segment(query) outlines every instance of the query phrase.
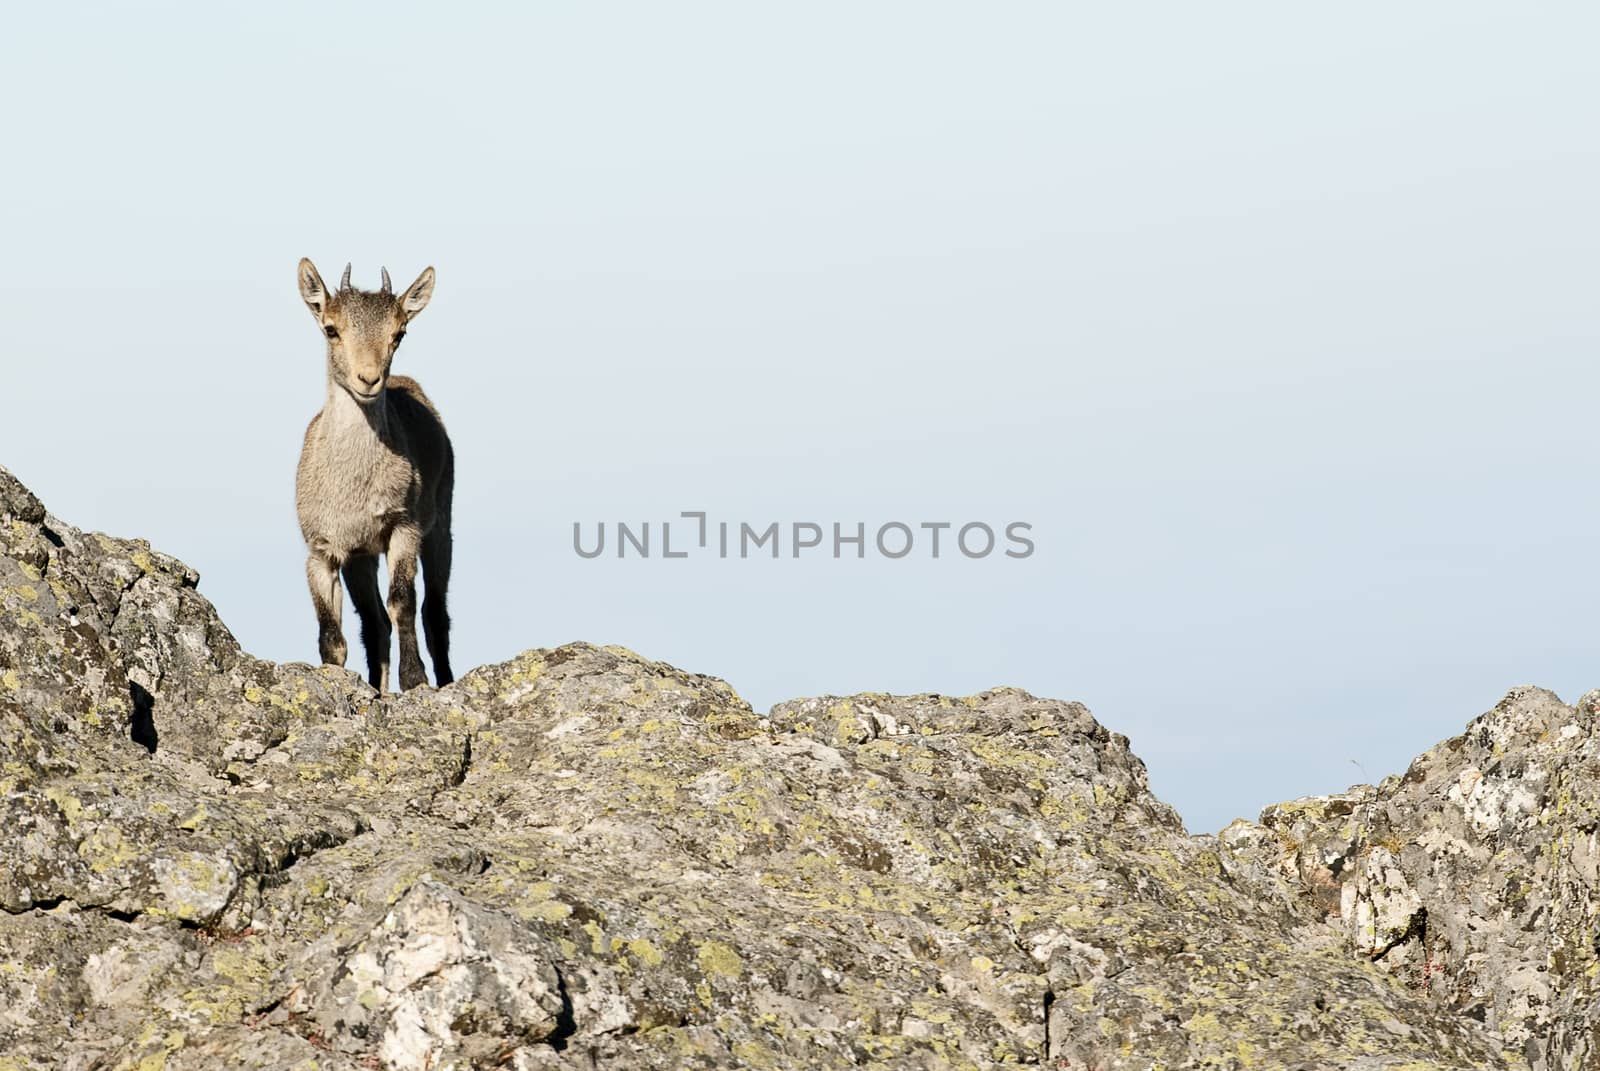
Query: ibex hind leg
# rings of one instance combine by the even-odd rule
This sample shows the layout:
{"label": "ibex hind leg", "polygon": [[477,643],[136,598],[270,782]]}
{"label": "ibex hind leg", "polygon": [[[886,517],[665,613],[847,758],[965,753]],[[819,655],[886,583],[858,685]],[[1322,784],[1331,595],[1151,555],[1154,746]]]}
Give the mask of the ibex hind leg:
{"label": "ibex hind leg", "polygon": [[387,693],[392,629],[379,584],[377,557],[364,555],[348,560],[343,569],[343,576],[360,620],[362,640],[366,655],[369,683],[381,693]]}
{"label": "ibex hind leg", "polygon": [[421,613],[427,648],[437,683],[441,687],[452,682],[454,678],[449,659],[449,622],[447,596],[451,568],[452,542],[447,523],[438,524],[423,540],[420,556],[425,592]]}

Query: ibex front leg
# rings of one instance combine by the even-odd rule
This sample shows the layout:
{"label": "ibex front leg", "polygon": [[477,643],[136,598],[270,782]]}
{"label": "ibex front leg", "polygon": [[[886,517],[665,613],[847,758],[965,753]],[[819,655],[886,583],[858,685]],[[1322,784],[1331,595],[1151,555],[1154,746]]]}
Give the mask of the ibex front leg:
{"label": "ibex front leg", "polygon": [[347,654],[347,646],[341,627],[343,596],[338,565],[331,559],[314,551],[307,559],[306,573],[319,627],[318,647],[323,664],[344,666]]}
{"label": "ibex front leg", "polygon": [[376,556],[358,555],[346,560],[343,570],[344,580],[360,619],[361,635],[367,658],[369,683],[381,693],[387,693],[391,650],[391,626],[378,580],[378,560]]}
{"label": "ibex front leg", "polygon": [[421,540],[418,528],[408,525],[396,526],[390,536],[387,549],[387,565],[390,581],[388,604],[389,615],[399,639],[399,678],[402,692],[428,682],[420,656],[416,632],[416,592],[417,558]]}

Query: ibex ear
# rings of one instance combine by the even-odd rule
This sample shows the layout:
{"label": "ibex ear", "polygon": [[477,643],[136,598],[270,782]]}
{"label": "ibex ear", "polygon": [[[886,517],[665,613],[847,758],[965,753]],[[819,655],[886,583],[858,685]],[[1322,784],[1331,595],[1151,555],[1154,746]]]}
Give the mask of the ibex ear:
{"label": "ibex ear", "polygon": [[307,258],[301,258],[298,268],[298,277],[300,294],[313,315],[320,320],[326,308],[329,297],[324,283],[313,263]]}
{"label": "ibex ear", "polygon": [[399,299],[399,303],[408,321],[422,311],[431,298],[435,275],[434,270],[430,265],[420,274],[418,278]]}

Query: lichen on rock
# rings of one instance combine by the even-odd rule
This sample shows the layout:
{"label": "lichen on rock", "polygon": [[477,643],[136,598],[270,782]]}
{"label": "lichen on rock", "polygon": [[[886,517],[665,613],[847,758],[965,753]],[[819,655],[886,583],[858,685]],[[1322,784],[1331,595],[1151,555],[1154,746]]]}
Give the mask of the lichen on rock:
{"label": "lichen on rock", "polygon": [[970,697],[863,695],[799,699],[758,714],[725,683],[613,648],[574,643],[472,671],[448,687],[381,697],[350,671],[258,660],[239,649],[186,566],[140,543],[75,531],[2,468],[0,475],[0,1071],[28,1068],[927,1068],[1539,1068],[1600,1067],[1591,1051],[1596,850],[1592,696],[1570,709],[1546,693],[1522,692],[1385,784],[1275,807],[1216,836],[1193,836],[1154,794],[1127,739],[1102,727],[1084,707],[1004,687]]}
{"label": "lichen on rock", "polygon": [[1522,686],[1453,737],[1415,759],[1405,774],[1341,797],[1315,797],[1270,808],[1261,815],[1266,836],[1244,838],[1242,853],[1303,889],[1322,888],[1317,900],[1331,926],[1408,988],[1427,994],[1435,1005],[1482,1025],[1537,1071],[1600,1069],[1600,883],[1596,877],[1600,854],[1600,738],[1595,731],[1600,692],[1590,692],[1571,707],[1547,690]]}

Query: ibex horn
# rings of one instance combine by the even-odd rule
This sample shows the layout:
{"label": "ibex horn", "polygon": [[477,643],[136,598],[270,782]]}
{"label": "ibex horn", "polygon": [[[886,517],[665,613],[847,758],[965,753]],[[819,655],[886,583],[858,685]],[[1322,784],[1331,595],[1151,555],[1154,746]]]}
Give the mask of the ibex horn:
{"label": "ibex horn", "polygon": [[386,267],[381,268],[382,278],[382,282],[381,293],[393,295],[392,284],[388,273]]}
{"label": "ibex horn", "polygon": [[342,276],[340,287],[342,291],[351,289],[351,264],[348,262]]}

